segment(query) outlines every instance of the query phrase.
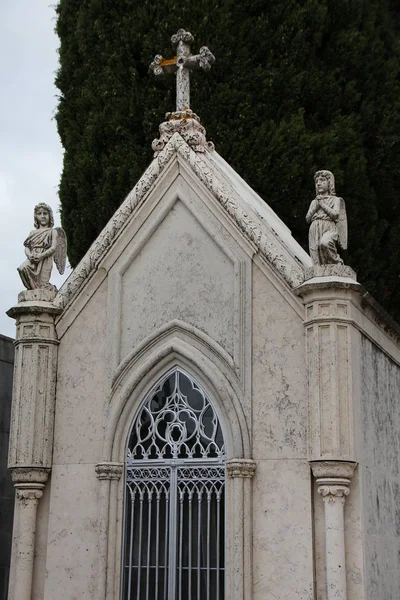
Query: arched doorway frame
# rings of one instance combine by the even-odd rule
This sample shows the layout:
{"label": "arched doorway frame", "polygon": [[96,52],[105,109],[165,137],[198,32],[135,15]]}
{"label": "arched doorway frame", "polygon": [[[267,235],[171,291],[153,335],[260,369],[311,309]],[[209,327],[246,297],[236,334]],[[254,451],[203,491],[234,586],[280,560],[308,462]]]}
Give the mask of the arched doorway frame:
{"label": "arched doorway frame", "polygon": [[120,600],[122,544],[124,483],[122,475],[126,444],[131,426],[146,396],[163,374],[175,367],[180,367],[195,378],[212,401],[221,423],[225,438],[228,476],[226,490],[226,598],[230,600],[251,600],[251,513],[248,509],[251,502],[251,478],[256,468],[250,456],[250,439],[248,425],[243,409],[244,402],[243,393],[233,370],[228,366],[222,352],[220,357],[203,339],[196,338],[196,346],[185,331],[177,332],[174,327],[174,334],[169,338],[164,335],[158,344],[156,339],[146,351],[141,351],[140,356],[132,355],[130,363],[125,366],[124,375],[111,396],[103,449],[103,460],[95,467],[102,486],[99,507],[99,521],[101,525],[99,550],[101,555],[99,574],[99,599]]}
{"label": "arched doorway frame", "polygon": [[223,429],[212,400],[191,373],[181,367],[176,366],[166,372],[145,397],[133,422],[127,441],[124,473],[125,481],[124,525],[122,582],[123,586],[122,598],[155,597],[161,592],[169,598],[187,598],[189,593],[198,597],[224,598],[225,567],[224,552],[226,460]]}

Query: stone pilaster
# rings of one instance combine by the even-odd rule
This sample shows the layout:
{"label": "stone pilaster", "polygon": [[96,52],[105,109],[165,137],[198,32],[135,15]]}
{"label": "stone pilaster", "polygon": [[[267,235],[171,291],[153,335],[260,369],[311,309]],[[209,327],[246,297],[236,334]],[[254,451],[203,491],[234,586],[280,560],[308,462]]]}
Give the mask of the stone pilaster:
{"label": "stone pilaster", "polygon": [[102,600],[112,597],[115,567],[115,554],[113,545],[108,543],[108,539],[114,539],[117,534],[116,529],[117,516],[116,511],[116,505],[117,487],[123,473],[124,467],[123,463],[104,461],[95,466],[96,475],[99,482],[99,543],[98,547],[99,557],[99,564],[97,584],[97,599]]}
{"label": "stone pilaster", "polygon": [[227,575],[227,598],[234,600],[250,600],[252,596],[252,514],[252,479],[256,470],[256,462],[250,459],[230,459],[226,464],[228,478],[227,485],[227,503],[229,519],[227,526],[228,554],[227,559],[228,570]]}
{"label": "stone pilaster", "polygon": [[327,582],[327,600],[347,600],[346,564],[344,518],[344,510],[345,500],[350,492],[350,483],[356,464],[352,462],[330,461],[324,462],[317,461],[310,464],[315,478],[318,492],[322,496],[324,503],[325,527],[326,574]]}
{"label": "stone pilaster", "polygon": [[62,311],[51,303],[51,299],[56,293],[51,290],[29,290],[20,294],[19,304],[11,308],[7,314],[16,319],[17,330],[16,334],[13,391],[8,462],[16,492],[15,505],[9,600],[31,600],[35,542],[37,506],[50,473],[52,464],[55,399],[58,342],[53,318]]}

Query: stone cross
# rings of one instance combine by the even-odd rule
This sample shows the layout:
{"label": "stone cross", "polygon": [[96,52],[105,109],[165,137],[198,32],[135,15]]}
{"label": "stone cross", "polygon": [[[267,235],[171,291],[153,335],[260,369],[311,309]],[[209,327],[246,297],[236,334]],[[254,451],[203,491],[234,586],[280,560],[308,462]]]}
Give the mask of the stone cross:
{"label": "stone cross", "polygon": [[167,60],[160,55],[156,56],[150,66],[156,76],[172,73],[176,73],[176,111],[182,111],[190,108],[190,84],[189,71],[200,68],[209,70],[216,59],[209,49],[205,46],[201,48],[198,55],[192,55],[190,52],[190,45],[194,40],[193,36],[188,32],[180,28],[177,33],[171,37],[172,46],[176,48],[176,55],[173,59]]}

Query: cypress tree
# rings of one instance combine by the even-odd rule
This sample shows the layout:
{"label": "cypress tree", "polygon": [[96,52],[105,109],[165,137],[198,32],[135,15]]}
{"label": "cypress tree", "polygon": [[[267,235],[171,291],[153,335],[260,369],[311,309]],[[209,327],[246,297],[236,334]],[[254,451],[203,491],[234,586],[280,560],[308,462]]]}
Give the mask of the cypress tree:
{"label": "cypress tree", "polygon": [[279,2],[256,0],[246,3],[216,0],[168,2],[147,0],[59,0],[57,30],[60,40],[60,67],[56,81],[61,94],[56,119],[65,154],[60,189],[62,223],[68,235],[70,263],[75,266],[152,159],[150,143],[158,134],[158,125],[175,104],[173,79],[157,80],[147,69],[155,54],[172,57],[170,36],[183,26],[195,36],[194,52],[206,44],[217,58],[211,72],[197,72],[191,83],[191,107],[199,116],[217,150],[271,206],[291,229],[295,238],[307,249],[307,226],[304,218],[314,193],[313,172],[326,167],[335,173],[337,193],[346,200],[349,223],[349,251],[344,261],[358,271],[359,279],[395,317],[400,318],[400,238],[399,155],[400,121],[398,20],[394,1],[364,0],[283,0]]}

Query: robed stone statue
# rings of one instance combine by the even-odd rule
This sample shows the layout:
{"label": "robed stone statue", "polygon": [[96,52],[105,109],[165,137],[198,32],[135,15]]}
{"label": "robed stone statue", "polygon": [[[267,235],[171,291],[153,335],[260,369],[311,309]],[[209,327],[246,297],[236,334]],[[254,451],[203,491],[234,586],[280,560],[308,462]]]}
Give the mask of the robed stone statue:
{"label": "robed stone statue", "polygon": [[309,236],[309,249],[311,258],[314,265],[343,264],[343,260],[338,253],[338,249],[347,249],[347,218],[344,200],[336,196],[334,175],[330,171],[322,170],[316,172],[314,176],[316,191],[316,197],[311,203],[306,218],[307,222],[310,223]]}
{"label": "robed stone statue", "polygon": [[28,290],[43,289],[55,290],[55,288],[50,282],[50,278],[54,259],[54,261],[60,274],[64,273],[66,262],[66,251],[67,247],[65,231],[61,228],[54,228],[54,221],[53,212],[50,206],[44,203],[40,203],[34,207],[34,230],[32,230],[24,242],[25,252],[27,258],[18,268],[19,274],[24,285]]}

